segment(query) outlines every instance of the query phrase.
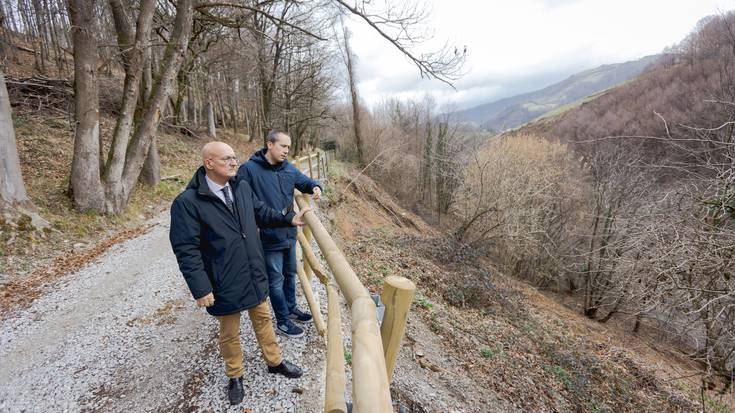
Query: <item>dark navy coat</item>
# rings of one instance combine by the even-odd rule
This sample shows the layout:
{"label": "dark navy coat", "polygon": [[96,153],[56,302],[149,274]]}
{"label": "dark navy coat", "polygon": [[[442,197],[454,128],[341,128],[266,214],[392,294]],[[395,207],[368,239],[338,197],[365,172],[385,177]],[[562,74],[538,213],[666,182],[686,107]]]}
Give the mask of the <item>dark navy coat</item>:
{"label": "dark navy coat", "polygon": [[295,213],[283,214],[268,207],[255,196],[248,183],[234,178],[229,181],[233,193],[236,213],[231,213],[222,200],[212,193],[206,181],[204,168],[200,166],[185,191],[174,200],[171,209],[170,241],[181,271],[194,298],[198,299],[212,292],[215,299],[214,305],[206,309],[212,315],[227,315],[255,307],[268,297],[268,282],[263,253],[257,227],[283,227],[290,226]]}
{"label": "dark navy coat", "polygon": [[[251,156],[250,160],[239,167],[237,174],[238,178],[246,180],[250,185],[258,198],[272,208],[282,212],[289,212],[293,210],[293,202],[294,188],[303,193],[313,193],[313,188],[320,186],[318,182],[308,177],[287,161],[274,165],[270,164],[265,157],[266,147]],[[274,251],[289,248],[296,237],[297,231],[295,227],[289,228],[263,228],[260,233],[264,251]]]}

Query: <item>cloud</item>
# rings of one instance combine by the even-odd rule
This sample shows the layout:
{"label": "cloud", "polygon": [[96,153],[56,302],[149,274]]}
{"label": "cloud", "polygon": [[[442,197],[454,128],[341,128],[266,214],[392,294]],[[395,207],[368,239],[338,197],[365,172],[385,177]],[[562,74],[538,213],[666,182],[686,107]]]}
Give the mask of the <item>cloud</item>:
{"label": "cloud", "polygon": [[460,107],[466,107],[538,89],[561,80],[575,73],[604,64],[628,61],[659,52],[665,47],[682,40],[693,28],[701,17],[734,7],[734,0],[671,1],[667,0],[620,0],[613,2],[570,0],[516,0],[512,2],[496,0],[481,2],[466,0],[434,1],[431,24],[436,30],[436,40],[418,47],[424,51],[443,45],[446,40],[461,47],[466,45],[470,52],[466,64],[467,75],[455,83],[456,90],[440,82],[421,79],[418,70],[400,52],[363,23],[356,21],[349,23],[353,33],[353,49],[358,56],[357,71],[361,95],[368,104],[373,104],[385,97],[420,97],[427,93],[433,94],[439,102],[450,102]]}

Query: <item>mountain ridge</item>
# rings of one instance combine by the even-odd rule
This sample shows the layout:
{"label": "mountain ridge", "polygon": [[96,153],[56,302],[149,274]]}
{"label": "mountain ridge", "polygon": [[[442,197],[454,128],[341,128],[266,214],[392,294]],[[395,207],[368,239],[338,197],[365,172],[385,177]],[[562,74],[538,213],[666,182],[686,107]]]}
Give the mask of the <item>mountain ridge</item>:
{"label": "mountain ridge", "polygon": [[639,75],[652,63],[658,59],[660,55],[650,55],[637,60],[603,65],[574,74],[561,81],[538,90],[502,99],[463,110],[456,113],[459,120],[473,123],[483,128],[499,132],[514,128],[537,118],[560,107],[621,84]]}

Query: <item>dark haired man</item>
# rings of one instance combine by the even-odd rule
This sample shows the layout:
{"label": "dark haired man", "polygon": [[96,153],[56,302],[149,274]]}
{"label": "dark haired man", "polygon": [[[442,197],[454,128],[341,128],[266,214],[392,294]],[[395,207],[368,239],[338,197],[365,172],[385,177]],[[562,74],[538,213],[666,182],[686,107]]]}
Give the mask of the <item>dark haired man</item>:
{"label": "dark haired man", "polygon": [[[266,136],[266,147],[255,153],[248,162],[243,164],[238,171],[238,177],[248,182],[258,198],[274,209],[285,215],[292,211],[294,189],[314,195],[314,199],[319,199],[321,192],[319,183],[305,175],[286,160],[291,146],[291,137],[283,131],[273,130]],[[264,228],[260,234],[266,260],[268,274],[270,299],[277,321],[277,332],[288,337],[301,337],[304,333],[303,329],[295,325],[293,321],[304,323],[311,321],[312,317],[309,313],[301,311],[296,305],[295,293],[296,289],[296,228]]]}

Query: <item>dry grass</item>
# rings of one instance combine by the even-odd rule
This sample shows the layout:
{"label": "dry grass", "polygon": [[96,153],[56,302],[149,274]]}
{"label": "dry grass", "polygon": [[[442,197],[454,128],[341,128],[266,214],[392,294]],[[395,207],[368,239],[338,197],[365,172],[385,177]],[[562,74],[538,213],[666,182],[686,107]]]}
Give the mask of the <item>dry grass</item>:
{"label": "dry grass", "polygon": [[[700,411],[697,368],[672,345],[644,334],[632,335],[618,325],[600,325],[525,283],[505,276],[482,258],[457,246],[453,248],[431,231],[419,231],[406,226],[398,226],[373,200],[367,201],[349,191],[343,191],[338,203],[331,204],[327,214],[332,217],[337,231],[345,240],[343,247],[353,268],[372,292],[379,292],[386,275],[401,275],[414,281],[419,288],[410,318],[406,345],[412,349],[413,362],[404,373],[430,378],[433,388],[452,393],[449,397],[467,402],[467,411],[488,411],[487,398],[473,396],[481,389],[488,389],[501,399],[525,411],[647,411]],[[712,394],[707,395],[708,410],[731,412],[732,400]],[[472,290],[463,290],[462,280],[475,280],[474,287],[482,283],[484,292],[473,300],[467,300]],[[401,398],[411,397],[413,389],[394,389]],[[421,406],[418,400],[403,400],[413,406]],[[370,198],[386,196],[374,193]],[[427,404],[426,411],[434,411]],[[426,349],[435,345],[441,348]]]}

